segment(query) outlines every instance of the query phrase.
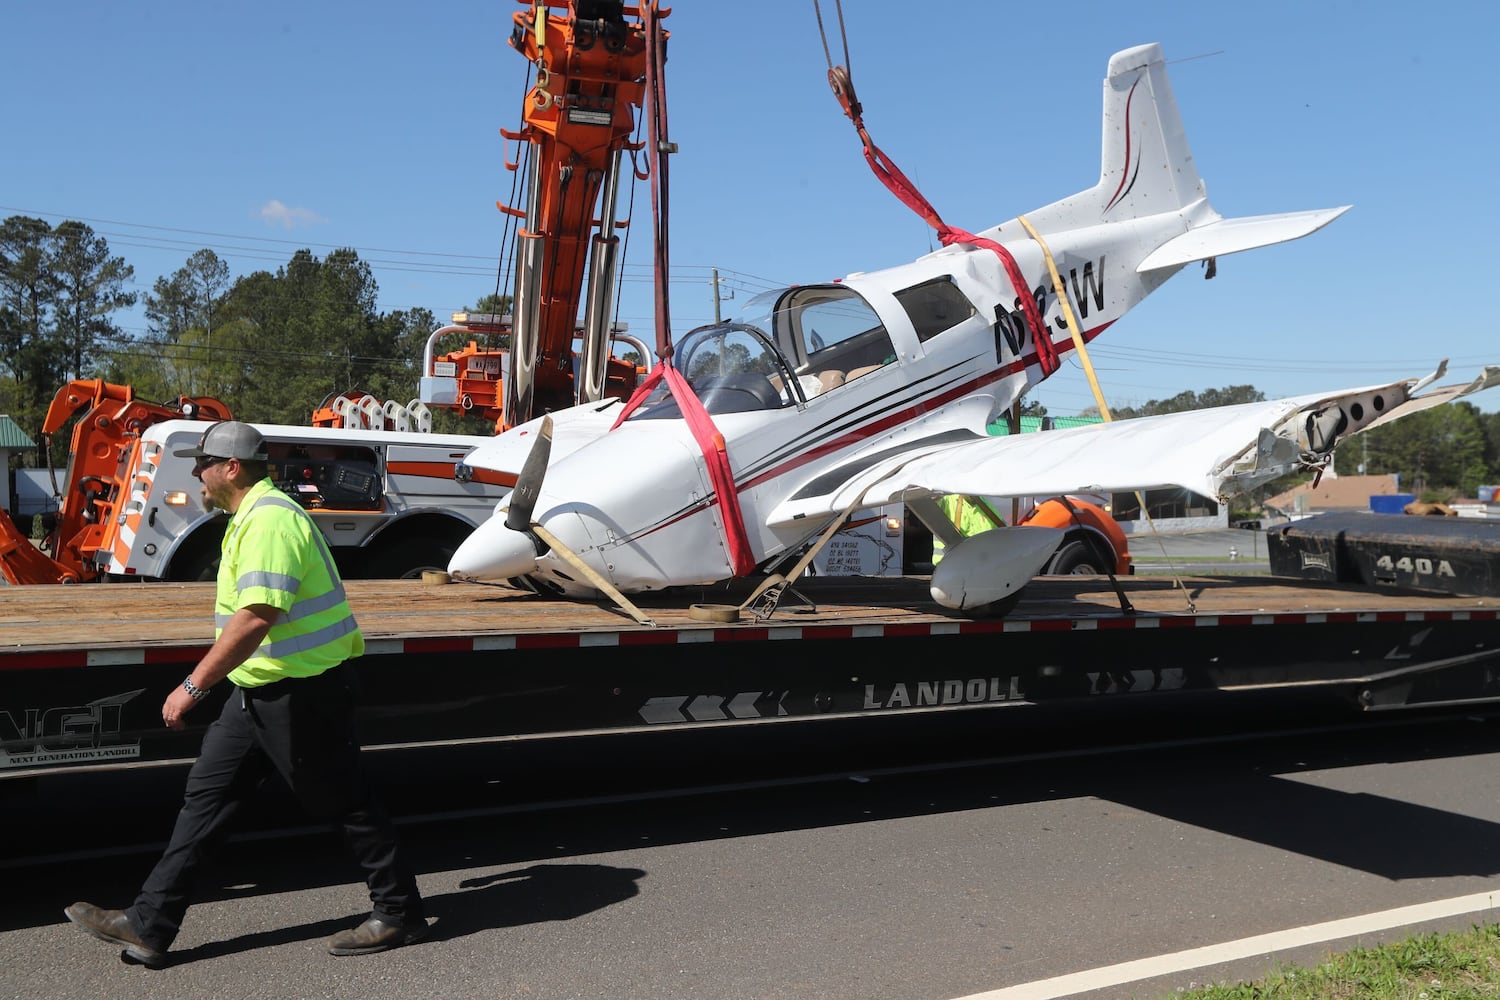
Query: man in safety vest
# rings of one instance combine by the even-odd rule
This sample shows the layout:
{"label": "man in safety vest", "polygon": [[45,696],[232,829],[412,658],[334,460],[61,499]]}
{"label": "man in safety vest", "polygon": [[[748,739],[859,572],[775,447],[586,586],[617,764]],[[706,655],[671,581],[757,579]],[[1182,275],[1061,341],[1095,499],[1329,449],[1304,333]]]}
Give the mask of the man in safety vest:
{"label": "man in safety vest", "polygon": [[[949,494],[941,497],[938,502],[944,514],[965,538],[1006,524],[984,499],[978,497]],[[932,562],[935,567],[941,560],[945,552],[943,540],[934,534]]]}
{"label": "man in safety vest", "polygon": [[229,511],[218,576],[214,644],[162,705],[163,722],[172,729],[184,729],[183,717],[226,677],[232,686],[218,718],[208,729],[187,781],[185,799],[168,846],[129,910],[106,910],[82,901],[65,908],[68,918],[96,937],[123,947],[127,958],[152,967],[161,967],[185,915],[199,868],[224,835],[241,802],[274,770],[312,815],[341,821],[349,845],[365,873],[374,912],[363,924],[332,936],[327,949],[334,955],[365,954],[411,943],[426,935],[427,925],[416,881],[402,861],[394,828],[364,775],[353,725],[352,675],[344,661],[362,654],[365,646],[325,540],[305,512],[270,482],[265,439],[248,424],[229,421],[210,425],[195,448],[174,454],[194,458],[205,506]]}

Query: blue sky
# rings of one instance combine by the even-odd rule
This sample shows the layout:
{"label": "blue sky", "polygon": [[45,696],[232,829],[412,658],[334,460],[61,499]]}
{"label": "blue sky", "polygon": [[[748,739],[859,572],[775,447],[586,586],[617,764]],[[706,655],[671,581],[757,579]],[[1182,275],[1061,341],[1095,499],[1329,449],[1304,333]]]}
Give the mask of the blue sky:
{"label": "blue sky", "polygon": [[[1099,339],[1092,356],[1112,407],[1247,382],[1272,397],[1423,375],[1446,356],[1454,382],[1500,356],[1489,313],[1500,202],[1493,191],[1498,126],[1493,77],[1500,4],[1324,1],[1314,3],[1076,2],[1041,7],[986,0],[933,4],[845,0],[853,77],[872,137],[950,223],[975,231],[1093,185],[1098,176],[1102,75],[1112,52],[1149,41],[1162,43],[1190,144],[1214,205],[1226,217],[1353,204],[1350,213],[1304,241],[1222,258],[1213,282],[1189,267]],[[507,45],[515,2],[451,0],[428,4],[158,1],[144,5],[58,0],[9,8],[0,76],[7,141],[0,157],[0,213],[86,221],[133,265],[140,292],[207,245],[238,275],[282,265],[296,248],[355,247],[376,273],[382,311],[426,306],[441,318],[496,288],[505,224],[493,205],[512,191],[499,129],[518,127],[528,64]],[[826,63],[811,0],[770,0],[757,4],[679,0],[664,25],[673,32],[666,75],[671,138],[681,146],[670,171],[673,329],[679,334],[713,317],[711,269],[721,270],[725,313],[756,290],[899,264],[933,247],[932,231],[877,182],[826,84]],[[651,340],[648,189],[638,184],[621,318]],[[1083,377],[1070,368],[1033,392],[1054,414],[1074,414],[1093,402]],[[1500,390],[1472,398],[1483,410],[1500,410]],[[837,46],[834,0],[824,0],[824,19]]]}

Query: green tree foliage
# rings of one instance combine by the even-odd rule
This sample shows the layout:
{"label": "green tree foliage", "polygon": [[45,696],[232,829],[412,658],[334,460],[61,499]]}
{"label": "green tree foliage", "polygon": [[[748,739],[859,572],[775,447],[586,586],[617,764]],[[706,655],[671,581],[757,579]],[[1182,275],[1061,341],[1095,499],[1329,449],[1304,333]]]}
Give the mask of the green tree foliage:
{"label": "green tree foliage", "polygon": [[[142,302],[147,331],[128,337],[112,318],[137,300],[127,288],[134,272],[87,225],[69,221],[54,228],[42,219],[16,216],[0,222],[0,412],[9,412],[26,430],[38,430],[53,395],[70,378],[96,376],[133,387],[138,397],[167,402],[181,394],[218,397],[244,420],[302,425],[329,395],[355,391],[408,404],[418,397],[423,353],[437,323],[430,309],[420,308],[383,313],[377,311],[378,289],[370,268],[352,249],[338,249],[320,259],[307,249],[295,252],[284,266],[231,279],[229,267],[210,249],[197,250],[173,273],[157,278]],[[492,434],[492,420],[439,410],[434,415],[437,428]],[[485,295],[468,312],[509,312],[510,296]],[[65,428],[55,439],[54,462],[64,462],[68,435]],[[508,338],[490,336],[480,346],[506,347]],[[439,354],[463,347],[462,342],[437,344]]]}
{"label": "green tree foliage", "polygon": [[174,398],[177,394],[212,395],[216,390],[210,383],[216,337],[222,346],[225,331],[215,329],[223,323],[220,311],[230,285],[230,268],[210,248],[194,251],[183,266],[171,275],[158,278],[143,302],[147,325],[143,349],[116,361],[117,381],[133,385],[141,396],[156,399]]}
{"label": "green tree foliage", "polygon": [[1399,474],[1403,490],[1421,495],[1472,497],[1480,484],[1492,482],[1493,467],[1486,462],[1487,443],[1484,416],[1471,403],[1461,401],[1415,413],[1389,424],[1373,429],[1341,447],[1345,456],[1357,454],[1367,474]]}
{"label": "green tree foliage", "polygon": [[[111,315],[135,302],[135,293],[125,290],[134,270],[121,258],[111,256],[106,241],[81,222],[66,221],[53,228],[40,219],[14,215],[0,223],[0,348],[10,413],[25,429],[39,431],[54,393],[71,379],[96,375],[103,346],[122,336]],[[54,437],[54,461],[64,461],[67,435],[61,432]]]}
{"label": "green tree foliage", "polygon": [[60,281],[51,264],[52,229],[44,220],[14,215],[0,223],[0,311],[0,361],[9,382],[12,415],[25,427],[38,428],[45,411],[45,404],[57,387],[48,385],[49,362]]}
{"label": "green tree foliage", "polygon": [[1500,411],[1482,415],[1482,425],[1486,439],[1484,459],[1486,466],[1492,477],[1485,482],[1490,485],[1500,484]]}
{"label": "green tree foliage", "polygon": [[52,232],[50,265],[57,279],[54,339],[60,354],[51,366],[60,384],[69,376],[83,378],[96,374],[99,347],[122,336],[111,315],[136,303],[136,293],[125,288],[134,276],[134,269],[121,258],[110,256],[107,242],[81,222],[64,221]]}
{"label": "green tree foliage", "polygon": [[1207,389],[1200,393],[1187,391],[1165,400],[1152,400],[1138,407],[1121,407],[1112,411],[1114,419],[1123,419],[1261,401],[1265,400],[1265,395],[1250,385],[1227,386],[1222,389]]}
{"label": "green tree foliage", "polygon": [[329,394],[368,387],[375,369],[388,362],[395,344],[382,341],[377,328],[376,285],[368,265],[351,249],[335,250],[321,261],[306,249],[297,251],[287,265],[273,274],[258,271],[237,281],[219,310],[227,326],[218,344],[206,345],[212,382],[213,394],[225,399],[243,419],[289,424],[306,423],[315,407]]}

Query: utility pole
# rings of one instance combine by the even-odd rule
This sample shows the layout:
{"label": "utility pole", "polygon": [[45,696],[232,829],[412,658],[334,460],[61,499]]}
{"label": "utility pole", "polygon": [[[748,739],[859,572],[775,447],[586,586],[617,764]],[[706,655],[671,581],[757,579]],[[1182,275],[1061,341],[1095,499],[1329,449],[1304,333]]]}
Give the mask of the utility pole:
{"label": "utility pole", "polygon": [[714,308],[714,321],[716,324],[721,322],[721,310],[720,287],[719,273],[717,268],[712,268],[712,275],[713,298]]}

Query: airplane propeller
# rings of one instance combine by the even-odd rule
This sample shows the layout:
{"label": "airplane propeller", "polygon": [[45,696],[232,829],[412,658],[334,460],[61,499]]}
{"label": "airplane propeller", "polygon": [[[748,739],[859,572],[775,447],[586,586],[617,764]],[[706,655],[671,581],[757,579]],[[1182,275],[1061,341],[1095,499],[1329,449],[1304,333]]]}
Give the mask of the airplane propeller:
{"label": "airplane propeller", "polygon": [[[511,530],[532,535],[532,517],[549,461],[552,442],[553,424],[551,416],[546,414],[543,419],[536,439],[523,465],[512,493],[505,526]],[[538,555],[545,551],[544,543],[532,536],[538,543]]]}
{"label": "airplane propeller", "polygon": [[610,596],[639,623],[655,627],[655,623],[576,553],[541,524],[533,522],[532,517],[549,462],[554,424],[550,415],[545,415],[541,423],[537,437],[522,467],[513,490],[504,525],[509,530],[523,534],[529,538],[538,557],[552,552],[569,564],[598,589]]}

